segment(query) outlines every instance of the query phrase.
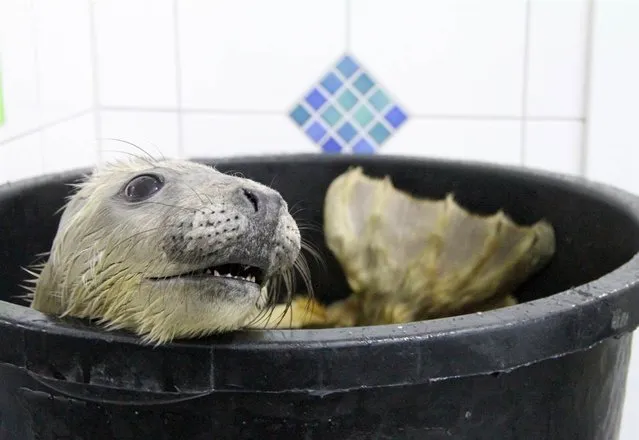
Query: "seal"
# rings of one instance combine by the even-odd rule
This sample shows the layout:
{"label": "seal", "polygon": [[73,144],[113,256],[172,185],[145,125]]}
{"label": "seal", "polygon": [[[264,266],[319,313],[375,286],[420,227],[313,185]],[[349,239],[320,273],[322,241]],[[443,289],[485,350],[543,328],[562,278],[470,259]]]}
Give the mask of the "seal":
{"label": "seal", "polygon": [[140,335],[145,342],[159,344],[175,339],[196,337],[253,326],[278,327],[281,320],[263,319],[273,300],[268,290],[281,276],[287,282],[301,255],[300,231],[283,198],[277,191],[250,179],[225,174],[205,165],[185,160],[136,157],[104,164],[74,186],[75,190],[66,202],[47,261],[35,274],[30,307],[49,315],[85,318],[98,322],[105,330],[126,329]]}

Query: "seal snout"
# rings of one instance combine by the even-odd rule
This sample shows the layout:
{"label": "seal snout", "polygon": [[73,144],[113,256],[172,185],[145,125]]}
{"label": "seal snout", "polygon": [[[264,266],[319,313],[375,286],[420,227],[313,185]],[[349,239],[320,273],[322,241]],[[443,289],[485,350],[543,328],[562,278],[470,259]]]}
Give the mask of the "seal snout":
{"label": "seal snout", "polygon": [[240,195],[244,209],[248,215],[257,215],[262,217],[269,216],[279,216],[281,207],[284,205],[284,201],[282,197],[278,192],[266,187],[254,186],[247,186],[246,185],[239,187],[238,192]]}
{"label": "seal snout", "polygon": [[[279,192],[269,187],[248,179],[211,173],[207,181],[196,194],[185,185],[178,188],[181,206],[190,207],[194,209],[173,209],[163,227],[165,233],[162,248],[169,262],[176,266],[170,275],[200,275],[198,271],[209,270],[214,276],[216,271],[224,275],[216,266],[234,263],[259,269],[259,274],[250,274],[251,279],[265,281],[278,272],[292,267],[300,251],[300,236],[296,223],[288,211],[288,206]],[[236,271],[225,272],[236,278],[243,275]]]}

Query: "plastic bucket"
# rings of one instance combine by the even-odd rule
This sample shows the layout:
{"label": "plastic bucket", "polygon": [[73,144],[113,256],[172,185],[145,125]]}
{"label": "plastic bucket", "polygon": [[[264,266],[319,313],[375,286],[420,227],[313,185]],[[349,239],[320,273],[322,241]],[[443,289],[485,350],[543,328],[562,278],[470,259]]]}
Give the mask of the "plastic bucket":
{"label": "plastic bucket", "polygon": [[[363,165],[367,174],[390,175],[397,186],[423,196],[441,197],[451,190],[464,207],[488,214],[502,208],[518,222],[531,222],[545,216],[556,228],[558,251],[549,267],[524,285],[517,295],[523,304],[489,312],[401,325],[315,330],[249,331],[155,347],[140,344],[136,337],[124,332],[106,332],[80,322],[65,322],[48,318],[12,298],[23,293],[19,286],[26,274],[20,268],[31,264],[36,254],[48,251],[60,216],[55,215],[81,172],[46,176],[0,187],[0,398],[0,439],[51,439],[342,439],[545,439],[612,440],[618,436],[633,331],[639,320],[639,199],[622,191],[585,181],[521,169],[403,157],[302,155],[215,160],[218,170],[236,171],[277,188],[290,205],[301,209],[296,218],[321,225],[324,193],[331,180],[354,164]],[[321,248],[328,269],[312,267],[316,294],[328,301],[348,293],[343,275],[330,252],[322,246],[322,232],[309,232],[305,237]]]}

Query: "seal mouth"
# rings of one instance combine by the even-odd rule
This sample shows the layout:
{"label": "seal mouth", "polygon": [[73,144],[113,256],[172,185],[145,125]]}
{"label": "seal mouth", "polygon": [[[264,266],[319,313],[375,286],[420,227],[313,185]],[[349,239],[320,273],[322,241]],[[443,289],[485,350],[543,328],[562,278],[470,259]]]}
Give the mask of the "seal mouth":
{"label": "seal mouth", "polygon": [[149,277],[148,279],[152,281],[161,281],[173,279],[194,279],[217,278],[230,278],[236,280],[262,285],[265,279],[265,275],[263,270],[257,267],[253,266],[234,263],[220,265],[204,268],[175,275],[159,277]]}

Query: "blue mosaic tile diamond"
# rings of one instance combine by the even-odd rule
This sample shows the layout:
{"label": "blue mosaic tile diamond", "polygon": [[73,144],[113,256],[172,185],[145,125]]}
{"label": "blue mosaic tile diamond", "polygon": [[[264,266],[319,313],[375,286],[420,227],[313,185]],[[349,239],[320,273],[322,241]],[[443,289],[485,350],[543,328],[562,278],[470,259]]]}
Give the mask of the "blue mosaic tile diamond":
{"label": "blue mosaic tile diamond", "polygon": [[353,117],[360,127],[366,128],[370,122],[374,119],[374,115],[366,106],[362,105],[354,112]]}
{"label": "blue mosaic tile diamond", "polygon": [[326,99],[317,89],[313,89],[306,97],[306,101],[313,109],[318,110],[326,101]]}
{"label": "blue mosaic tile diamond", "polygon": [[338,99],[338,101],[342,108],[347,111],[351,110],[356,103],[358,102],[358,98],[349,90],[345,90]]}
{"label": "blue mosaic tile diamond", "polygon": [[380,145],[383,144],[390,134],[389,130],[380,123],[376,123],[369,132],[370,136],[376,141],[376,143]]}
{"label": "blue mosaic tile diamond", "polygon": [[339,90],[343,83],[334,73],[328,73],[321,83],[324,88],[331,94],[335,94]]}
{"label": "blue mosaic tile diamond", "polygon": [[359,154],[373,154],[392,137],[408,118],[407,114],[381,84],[356,60],[348,53],[334,63],[293,107],[289,114],[292,121],[326,154],[352,153]]}
{"label": "blue mosaic tile diamond", "polygon": [[336,67],[339,72],[346,78],[350,78],[358,69],[359,67],[349,55],[343,57]]}
{"label": "blue mosaic tile diamond", "polygon": [[342,151],[342,147],[336,140],[331,137],[323,144],[323,150],[327,153],[338,153]]}
{"label": "blue mosaic tile diamond", "polygon": [[390,102],[388,98],[381,90],[377,90],[369,99],[369,101],[374,108],[379,111],[382,111]]}
{"label": "blue mosaic tile diamond", "polygon": [[331,127],[335,125],[342,117],[342,115],[331,105],[323,112],[322,117]]}
{"label": "blue mosaic tile diamond", "polygon": [[321,124],[317,122],[313,122],[306,130],[307,135],[314,141],[317,143],[318,142],[323,138],[327,131],[326,130]]}
{"label": "blue mosaic tile diamond", "polygon": [[392,127],[396,129],[407,119],[407,116],[399,107],[395,106],[385,115],[385,118]]}
{"label": "blue mosaic tile diamond", "polygon": [[341,126],[338,130],[338,133],[342,139],[348,143],[357,135],[357,132],[355,128],[348,122],[347,122]]}
{"label": "blue mosaic tile diamond", "polygon": [[360,139],[353,147],[353,152],[359,154],[371,154],[375,152],[375,150],[370,143],[369,143],[364,139]]}
{"label": "blue mosaic tile diamond", "polygon": [[357,78],[353,84],[358,91],[362,94],[365,95],[374,85],[373,81],[370,78],[367,74],[363,73]]}
{"label": "blue mosaic tile diamond", "polygon": [[298,105],[290,114],[291,117],[300,127],[303,126],[310,117],[310,113],[304,109],[301,105]]}

